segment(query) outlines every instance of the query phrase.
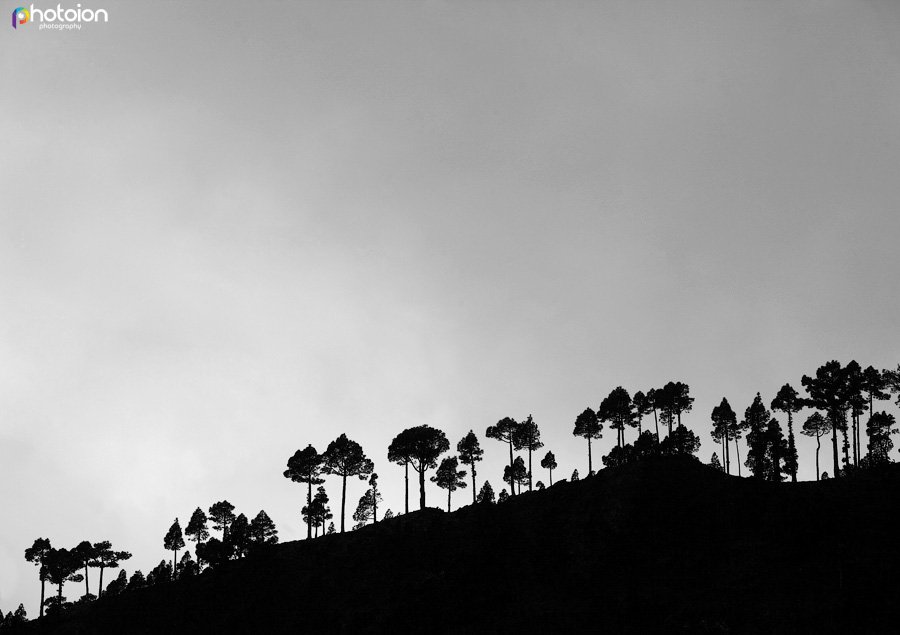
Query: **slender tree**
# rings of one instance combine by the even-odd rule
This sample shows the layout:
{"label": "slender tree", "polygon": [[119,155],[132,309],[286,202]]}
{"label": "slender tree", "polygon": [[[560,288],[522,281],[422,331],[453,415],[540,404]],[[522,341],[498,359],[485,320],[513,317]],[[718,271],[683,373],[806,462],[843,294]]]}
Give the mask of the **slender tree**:
{"label": "slender tree", "polygon": [[591,408],[587,408],[576,418],[573,433],[574,436],[580,436],[587,439],[588,445],[588,462],[589,474],[593,473],[592,464],[591,439],[601,439],[603,426],[599,421],[595,412]]}
{"label": "slender tree", "polygon": [[208,509],[209,515],[209,519],[212,523],[213,529],[222,531],[222,537],[221,541],[224,542],[229,528],[235,517],[234,510],[234,506],[225,499],[214,504]]}
{"label": "slender tree", "polygon": [[791,477],[792,482],[797,482],[797,476],[798,460],[793,429],[793,414],[800,411],[804,406],[804,401],[790,384],[784,384],[770,404],[772,410],[783,412],[787,414],[788,422],[788,436],[785,460],[785,465]]}
{"label": "slender tree", "polygon": [[549,450],[544,457],[541,462],[541,467],[549,470],[549,480],[551,487],[553,483],[552,471],[558,467],[554,454]]}
{"label": "slender tree", "polygon": [[371,460],[366,457],[361,447],[358,443],[347,438],[346,434],[341,434],[336,440],[331,442],[323,454],[323,469],[325,473],[340,476],[342,480],[341,521],[341,534],[345,529],[346,489],[347,478],[353,476],[357,477],[361,480],[365,480],[374,471],[374,465]]}
{"label": "slender tree", "polygon": [[512,468],[509,466],[504,467],[504,473],[503,480],[510,484],[510,489],[514,494],[517,486],[520,494],[521,488],[528,478],[527,469],[521,456],[515,458]]}
{"label": "slender tree", "polygon": [[89,595],[89,569],[90,563],[96,556],[96,552],[93,544],[88,541],[81,541],[72,551],[79,558],[84,571],[85,595]]}
{"label": "slender tree", "polygon": [[439,430],[426,425],[421,425],[403,431],[394,441],[399,445],[395,449],[395,456],[405,455],[408,459],[409,463],[419,475],[420,509],[425,509],[425,474],[427,470],[437,467],[437,460],[440,455],[448,451],[450,446],[445,434]]}
{"label": "slender tree", "polygon": [[[199,506],[194,511],[184,531],[189,540],[194,542],[196,552],[196,545],[209,539],[209,533],[207,524],[208,520],[207,516]],[[201,567],[202,561],[198,554],[197,559],[198,570]]]}
{"label": "slender tree", "polygon": [[514,433],[514,445],[517,450],[527,450],[528,454],[528,483],[529,491],[532,491],[532,452],[537,450],[545,445],[541,442],[540,431],[537,424],[533,419],[532,415],[529,414],[527,418],[516,429]]}
{"label": "slender tree", "polygon": [[83,576],[76,572],[82,567],[82,561],[78,554],[66,549],[55,549],[51,548],[46,555],[47,580],[52,584],[57,585],[58,592],[55,605],[62,610],[64,600],[63,593],[63,586],[65,582],[73,582],[77,583],[83,581]]}
{"label": "slender tree", "polygon": [[378,475],[373,472],[369,480],[370,491],[372,492],[373,523],[377,523],[377,511],[378,505],[382,500],[382,496],[378,487]]}
{"label": "slender tree", "polygon": [[867,425],[868,443],[868,464],[873,466],[891,463],[889,453],[894,444],[889,435],[896,433],[896,419],[894,415],[883,411],[874,413],[869,418]]}
{"label": "slender tree", "polygon": [[472,480],[473,503],[476,503],[476,463],[482,460],[483,452],[477,437],[471,429],[457,444],[457,449],[460,463],[470,466],[471,470]]}
{"label": "slender tree", "polygon": [[767,458],[766,463],[770,470],[767,476],[768,480],[775,482],[781,482],[783,479],[782,473],[790,474],[787,466],[785,463],[788,447],[781,428],[780,424],[777,419],[771,418],[766,430],[766,450]]}
{"label": "slender tree", "polygon": [[513,463],[513,452],[516,434],[519,424],[514,419],[507,417],[502,419],[495,425],[487,427],[485,437],[507,443],[509,448],[509,465],[512,470]]}
{"label": "slender tree", "polygon": [[39,570],[39,578],[41,585],[41,596],[39,617],[43,617],[44,612],[45,594],[45,584],[47,579],[46,558],[52,547],[49,539],[41,538],[36,538],[31,547],[25,549],[25,560],[37,566]]}
{"label": "slender tree", "polygon": [[724,462],[724,471],[730,475],[730,459],[729,442],[737,423],[736,414],[731,407],[727,399],[723,397],[721,403],[712,410],[711,417],[713,424],[712,436],[714,440],[720,443],[722,447],[722,455]]}
{"label": "slender tree", "polygon": [[177,517],[164,537],[163,544],[165,549],[173,552],[172,566],[173,576],[177,576],[177,572],[176,568],[177,562],[177,551],[185,547],[185,543],[183,537],[183,532]]}
{"label": "slender tree", "polygon": [[375,509],[374,495],[371,488],[366,490],[364,494],[360,498],[356,509],[352,517],[357,523],[353,529],[358,529],[366,524],[374,518],[374,507]]}
{"label": "slender tree", "polygon": [[617,447],[625,446],[624,431],[625,427],[633,424],[634,418],[634,409],[630,395],[623,387],[619,386],[610,392],[608,396],[601,402],[596,414],[598,420],[603,423],[608,423],[609,427],[617,431]]}
{"label": "slender tree", "polygon": [[412,448],[413,433],[408,428],[396,436],[392,441],[388,449],[388,460],[393,463],[404,466],[405,500],[405,513],[409,514],[409,477],[408,472],[411,461],[410,456],[410,452]]}
{"label": "slender tree", "polygon": [[457,457],[444,457],[437,469],[435,475],[431,477],[431,481],[441,488],[447,490],[448,494],[447,511],[451,512],[451,497],[454,490],[468,487],[465,480],[467,470],[458,470],[459,463]]}
{"label": "slender tree", "polygon": [[[304,483],[308,485],[307,498],[307,506],[312,502],[312,485],[321,485],[324,481],[321,477],[323,458],[311,444],[302,450],[297,450],[287,463],[287,468],[283,473],[284,477],[298,483]],[[307,539],[312,538],[312,527],[308,523]]]}
{"label": "slender tree", "polygon": [[632,403],[634,407],[634,415],[638,430],[638,438],[642,433],[642,420],[644,416],[648,416],[653,411],[652,402],[642,391],[636,391],[632,398]]}
{"label": "slender tree", "polygon": [[656,442],[659,443],[658,409],[659,391],[654,388],[650,388],[646,394],[647,402],[654,416],[655,436]]}
{"label": "slender tree", "polygon": [[861,457],[860,430],[860,417],[866,412],[867,400],[865,393],[865,379],[862,368],[856,360],[851,360],[844,369],[845,377],[845,395],[851,419],[851,443],[854,467],[858,464]]}
{"label": "slender tree", "polygon": [[478,493],[477,502],[480,503],[495,503],[495,497],[494,490],[487,479]]}
{"label": "slender tree", "polygon": [[871,366],[869,366],[863,370],[862,390],[868,403],[869,420],[871,419],[874,409],[874,401],[888,399],[889,395],[886,390],[888,387],[889,371],[881,371]]}
{"label": "slender tree", "polygon": [[245,557],[249,552],[251,544],[249,522],[245,514],[241,513],[236,516],[229,529],[229,533],[224,543],[225,553],[230,557],[237,559]]}
{"label": "slender tree", "polygon": [[837,477],[840,473],[838,454],[837,433],[839,429],[844,429],[846,425],[846,376],[843,369],[838,361],[832,360],[818,368],[814,377],[803,375],[801,382],[809,396],[806,400],[806,405],[826,413],[832,435],[833,464],[834,468],[833,476]]}
{"label": "slender tree", "polygon": [[820,480],[819,454],[821,445],[821,438],[827,434],[830,428],[829,422],[818,412],[813,412],[804,423],[801,432],[806,436],[814,437],[816,440],[816,457],[815,461],[816,467],[816,481]]}
{"label": "slender tree", "polygon": [[119,567],[121,563],[131,558],[132,554],[126,551],[119,551],[113,550],[110,541],[102,541],[94,544],[95,556],[89,564],[92,567],[99,568],[99,578],[98,597],[102,597],[104,593],[103,582],[104,570],[107,568],[114,569]]}
{"label": "slender tree", "polygon": [[710,466],[714,468],[719,471],[726,471],[720,461],[716,452],[713,452],[710,461]]}

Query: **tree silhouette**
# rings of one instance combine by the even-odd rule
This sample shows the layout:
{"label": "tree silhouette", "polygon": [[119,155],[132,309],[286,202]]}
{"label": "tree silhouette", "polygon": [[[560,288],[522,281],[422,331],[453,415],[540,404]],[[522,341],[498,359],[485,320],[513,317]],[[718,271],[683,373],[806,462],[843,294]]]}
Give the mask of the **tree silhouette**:
{"label": "tree silhouette", "polygon": [[163,544],[165,549],[173,552],[172,567],[173,573],[178,574],[175,568],[177,564],[177,551],[185,547],[182,530],[178,518],[176,518],[164,537]]}
{"label": "tree silhouette", "polygon": [[408,462],[419,475],[420,509],[425,509],[425,474],[427,470],[437,467],[437,460],[440,455],[449,450],[449,443],[444,432],[426,425],[421,425],[405,430],[394,439],[389,450],[389,459],[396,463],[399,460],[391,459],[392,455],[397,458],[405,457]]}
{"label": "tree silhouette", "polygon": [[174,579],[173,566],[164,559],[147,574],[146,585],[151,587],[161,585],[169,582]]}
{"label": "tree silhouette", "polygon": [[329,534],[334,534],[335,532],[335,527],[333,522],[329,523],[328,528],[326,533]]}
{"label": "tree silhouette", "polygon": [[437,486],[448,491],[448,504],[447,511],[451,512],[451,496],[453,491],[467,487],[465,480],[467,470],[458,470],[459,463],[457,457],[447,457],[443,459],[435,474],[431,479]]}
{"label": "tree silhouette", "polygon": [[388,460],[393,463],[404,466],[405,498],[405,513],[409,514],[409,481],[408,472],[411,461],[410,456],[410,451],[412,447],[412,434],[407,430],[403,431],[393,439],[388,449]]}
{"label": "tree silhouette", "polygon": [[222,531],[222,542],[224,542],[230,525],[235,518],[234,511],[234,506],[225,499],[214,504],[208,509],[209,515],[209,519],[212,523],[213,529]]}
{"label": "tree silhouette", "polygon": [[250,534],[249,521],[243,513],[239,513],[232,523],[225,541],[224,542],[225,550],[229,557],[237,559],[243,558],[248,554],[250,547]]}
{"label": "tree silhouette", "polygon": [[[664,455],[675,455],[692,456],[696,454],[700,447],[700,438],[682,424],[678,424],[671,434],[659,445],[659,452]],[[619,449],[625,451],[625,447]]]}
{"label": "tree silhouette", "polygon": [[729,403],[727,399],[723,397],[721,403],[712,410],[711,417],[713,424],[712,438],[716,441],[722,444],[722,454],[724,461],[724,471],[730,475],[730,455],[729,442],[733,435],[737,427],[736,415]]}
{"label": "tree silhouette", "polygon": [[546,489],[546,487],[543,482],[539,480],[540,481],[537,481],[535,485],[535,489],[539,491]]}
{"label": "tree silhouette", "polygon": [[894,444],[889,435],[898,432],[894,427],[896,420],[894,415],[883,411],[874,413],[870,416],[867,424],[868,444],[868,465],[880,465],[890,463],[889,453]]}
{"label": "tree silhouette", "polygon": [[117,551],[113,550],[109,541],[94,543],[94,558],[90,561],[89,566],[99,568],[99,578],[98,597],[102,597],[104,593],[103,584],[103,579],[104,571],[107,567],[112,569],[120,567],[120,563],[132,558],[132,554],[126,551]]}
{"label": "tree silhouette", "polygon": [[[845,387],[847,403],[851,417],[851,441],[854,466],[858,465],[861,456],[860,433],[860,426],[859,422],[861,415],[865,413],[867,404],[867,399],[864,393],[865,380],[861,366],[855,360],[851,360],[844,369],[846,381]],[[847,462],[849,463],[849,456]]]}
{"label": "tree silhouette", "polygon": [[473,503],[476,503],[476,463],[482,460],[483,452],[477,437],[471,429],[457,444],[457,451],[459,455],[460,463],[470,466],[471,470],[472,480]]}
{"label": "tree silhouette", "polygon": [[720,461],[716,452],[713,452],[711,458],[710,462],[710,466],[720,471],[725,471]]}
{"label": "tree silhouette", "polygon": [[104,595],[115,596],[119,594],[126,589],[128,581],[127,580],[127,574],[124,569],[120,569],[118,576],[111,582],[103,592]]}
{"label": "tree silhouette", "polygon": [[266,545],[277,544],[279,539],[277,529],[274,523],[265,511],[261,510],[250,523],[249,528],[249,540],[251,545],[251,549],[255,549],[262,545]]}
{"label": "tree silhouette", "polygon": [[785,440],[781,426],[777,419],[772,418],[769,423],[766,430],[766,440],[767,464],[769,468],[768,480],[776,482],[782,482],[782,473],[790,474],[785,463],[785,457],[787,456],[788,446]]}
{"label": "tree silhouette", "polygon": [[809,416],[803,425],[801,433],[807,436],[816,438],[816,481],[820,480],[819,453],[821,445],[821,437],[827,434],[830,428],[829,422],[819,412],[815,412]]}
{"label": "tree silhouette", "polygon": [[505,466],[504,471],[503,480],[510,484],[510,490],[514,495],[516,492],[516,486],[518,486],[518,493],[521,493],[521,486],[528,481],[528,471],[521,456],[517,456],[514,461],[512,468]]}
{"label": "tree silhouette", "polygon": [[[288,478],[297,483],[304,483],[308,484],[307,501],[308,506],[312,500],[312,485],[321,485],[324,481],[320,476],[322,468],[323,458],[310,443],[304,450],[297,450],[287,463],[287,468],[283,473],[284,477]],[[307,524],[307,539],[312,538],[312,526]]]}
{"label": "tree silhouette", "polygon": [[577,481],[580,479],[578,470],[576,469],[575,469],[572,474],[570,480],[573,482]]}
{"label": "tree silhouette", "polygon": [[394,517],[394,514],[390,508],[388,508],[385,512],[383,518],[385,521]]}
{"label": "tree silhouette", "polygon": [[601,438],[603,426],[599,421],[596,414],[592,409],[588,407],[576,418],[573,433],[574,436],[580,436],[587,439],[588,443],[588,461],[589,474],[593,473],[592,464],[591,440]]}
{"label": "tree silhouette", "polygon": [[78,557],[84,570],[85,595],[89,594],[89,583],[88,570],[90,563],[96,556],[95,550],[93,544],[88,541],[82,541],[72,550]]}
{"label": "tree silhouette", "polygon": [[495,496],[494,491],[488,480],[486,480],[483,485],[481,489],[479,490],[476,502],[479,503],[495,503]]}
{"label": "tree silhouette", "polygon": [[382,500],[382,496],[378,487],[378,475],[373,472],[369,480],[370,489],[372,494],[373,523],[377,523],[377,509],[378,505]]}
{"label": "tree silhouette", "polygon": [[600,422],[609,423],[609,427],[617,431],[617,446],[621,447],[625,445],[624,430],[626,425],[633,425],[634,419],[634,409],[630,395],[622,386],[618,386],[610,392],[608,396],[604,398],[597,411],[596,416]]}
{"label": "tree silhouette", "polygon": [[540,435],[540,431],[531,414],[529,414],[525,421],[519,424],[514,433],[514,445],[517,450],[525,449],[528,453],[528,483],[529,491],[532,491],[532,452],[537,450],[545,445],[541,442]]}
{"label": "tree silhouette", "polygon": [[331,442],[322,456],[323,460],[323,469],[325,473],[340,476],[342,480],[341,515],[341,534],[345,529],[346,491],[347,478],[353,476],[357,477],[361,480],[365,480],[374,470],[374,465],[371,460],[366,457],[361,447],[358,443],[347,438],[346,434],[341,434],[336,440]]}
{"label": "tree silhouette", "polygon": [[381,495],[377,489],[377,475],[374,473],[370,483],[371,487],[360,497],[357,508],[353,515],[353,520],[357,521],[357,528],[363,526],[370,520],[377,523],[377,504],[381,499]]}
{"label": "tree silhouette", "polygon": [[658,406],[660,399],[660,391],[654,388],[650,388],[646,394],[647,403],[651,410],[654,416],[655,436],[656,442],[658,443],[660,439],[659,435],[658,418]]}
{"label": "tree silhouette", "polygon": [[[198,544],[205,541],[209,538],[209,533],[207,525],[208,520],[207,516],[199,506],[193,513],[184,531],[189,540],[195,542],[195,551]],[[197,559],[198,570],[201,567],[202,561],[198,554]]]}
{"label": "tree silhouette", "polygon": [[754,476],[760,479],[766,479],[772,470],[768,464],[770,458],[768,452],[768,423],[772,415],[766,408],[758,392],[753,402],[745,411],[742,427],[749,430],[747,437],[748,446],[748,452],[745,466],[749,468]]}
{"label": "tree silhouette", "polygon": [[230,552],[230,548],[217,538],[211,537],[207,542],[198,543],[196,548],[198,561],[201,560],[207,563],[208,567],[214,569],[220,566],[229,559]]}
{"label": "tree silhouette", "polygon": [[869,417],[870,421],[873,414],[874,400],[888,400],[889,396],[886,391],[890,374],[889,371],[880,371],[871,366],[869,366],[862,371],[862,383],[861,388],[868,403]]}
{"label": "tree silhouette", "polygon": [[646,394],[641,391],[636,391],[632,398],[632,403],[634,407],[634,414],[637,425],[639,438],[642,433],[642,420],[644,416],[648,416],[653,410],[653,404]]}
{"label": "tree silhouette", "polygon": [[554,454],[549,450],[541,461],[541,467],[549,470],[549,478],[551,487],[553,483],[552,471],[558,467]]}
{"label": "tree silhouette", "polygon": [[784,458],[786,467],[791,477],[792,482],[797,482],[798,459],[793,428],[793,414],[800,411],[804,406],[804,401],[790,384],[784,384],[779,391],[770,406],[772,410],[786,412],[788,419],[788,437],[786,449],[786,454]]}
{"label": "tree silhouette", "polygon": [[312,501],[309,505],[303,507],[301,511],[305,521],[311,524],[315,531],[314,536],[318,538],[318,531],[319,527],[323,527],[323,536],[326,522],[333,517],[328,506],[329,498],[323,486],[318,486],[317,492]]}
{"label": "tree silhouette", "polygon": [[513,450],[515,442],[516,432],[519,425],[514,419],[507,417],[502,419],[495,425],[487,427],[485,437],[507,443],[509,448],[509,465],[512,470],[513,463]]}
{"label": "tree silhouette", "polygon": [[833,463],[835,476],[840,475],[837,441],[837,430],[846,428],[846,405],[847,401],[846,376],[839,362],[832,360],[821,366],[817,369],[815,377],[803,376],[801,382],[810,397],[805,401],[809,406],[825,412],[832,435]]}
{"label": "tree silhouette", "polygon": [[18,608],[13,612],[7,612],[6,617],[3,617],[2,611],[0,611],[0,631],[5,632],[11,630],[15,627],[28,621],[27,614],[23,604],[20,603]]}
{"label": "tree silhouette", "polygon": [[45,593],[45,583],[47,578],[46,561],[47,556],[52,548],[49,539],[41,538],[36,538],[31,547],[25,549],[25,560],[34,564],[39,570],[39,578],[41,585],[41,599],[39,616],[42,617],[44,613]]}
{"label": "tree silhouette", "polygon": [[48,581],[58,587],[57,601],[53,604],[61,611],[65,599],[63,595],[63,586],[65,582],[79,582],[83,581],[83,576],[77,572],[82,566],[80,555],[71,550],[51,548],[46,555],[45,559]]}
{"label": "tree silhouette", "polygon": [[[498,503],[502,503],[506,502],[509,498],[510,496],[506,489],[502,489],[498,496],[497,501]],[[510,466],[506,466],[507,468]]]}
{"label": "tree silhouette", "polygon": [[190,551],[186,550],[178,564],[178,578],[183,578],[195,576],[199,573],[199,564],[192,559]]}
{"label": "tree silhouette", "polygon": [[146,586],[146,581],[144,576],[141,570],[136,570],[132,575],[129,580],[126,589],[130,591],[136,589],[142,588]]}

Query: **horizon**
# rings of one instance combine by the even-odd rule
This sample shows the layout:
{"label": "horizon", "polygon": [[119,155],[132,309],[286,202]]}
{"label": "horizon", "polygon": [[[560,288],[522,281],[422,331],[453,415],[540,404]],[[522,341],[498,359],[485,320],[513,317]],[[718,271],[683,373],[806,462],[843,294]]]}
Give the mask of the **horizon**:
{"label": "horizon", "polygon": [[[486,453],[477,473],[500,493],[506,448],[483,433],[503,417],[534,417],[563,477],[587,470],[586,442],[571,434],[576,416],[621,384],[632,394],[682,380],[697,400],[683,422],[704,442],[697,457],[707,463],[715,450],[709,412],[726,396],[740,419],[758,391],[767,406],[785,382],[804,394],[800,379],[831,359],[891,370],[898,366],[900,183],[894,175],[900,158],[900,6],[890,2],[682,3],[398,2],[199,4],[182,17],[183,3],[105,1],[108,21],[69,31],[4,26],[1,41],[4,86],[0,177],[6,197],[0,209],[0,496],[7,510],[0,546],[0,609],[38,615],[38,571],[22,554],[40,536],[63,548],[103,540],[134,554],[124,569],[147,571],[166,556],[162,537],[176,516],[184,527],[193,510],[226,498],[250,518],[263,508],[276,523],[281,541],[306,538],[300,512],[306,489],[281,476],[289,456],[311,443],[320,452],[342,432],[360,443],[379,475],[386,509],[403,510],[403,469],[386,461],[388,443],[403,429],[424,423],[445,431],[452,448],[472,428]],[[799,434],[805,411],[795,419],[800,480],[814,480],[814,440]],[[595,470],[616,439],[606,427],[593,452]],[[348,481],[348,519],[366,484]],[[440,507],[445,492],[428,482],[428,506]],[[332,510],[340,505],[339,480],[327,478]],[[454,509],[472,499],[465,489],[454,494]],[[895,397],[875,407],[897,413]]]}

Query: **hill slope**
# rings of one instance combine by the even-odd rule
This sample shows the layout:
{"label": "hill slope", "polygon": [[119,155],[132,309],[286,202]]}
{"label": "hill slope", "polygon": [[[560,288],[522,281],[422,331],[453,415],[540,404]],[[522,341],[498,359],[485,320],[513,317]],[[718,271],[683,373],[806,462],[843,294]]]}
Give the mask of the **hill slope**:
{"label": "hill slope", "polygon": [[283,544],[264,554],[176,584],[140,590],[71,611],[63,620],[29,624],[28,633],[116,633],[213,632],[221,633],[370,632],[448,633],[453,632],[706,632],[710,633],[891,632],[900,595],[900,554],[891,517],[900,492],[900,472],[893,470],[851,480],[792,484],[771,484],[726,476],[692,460],[668,458],[604,470],[594,477],[513,498],[502,505],[465,507],[451,514],[429,509],[403,516],[348,534]]}

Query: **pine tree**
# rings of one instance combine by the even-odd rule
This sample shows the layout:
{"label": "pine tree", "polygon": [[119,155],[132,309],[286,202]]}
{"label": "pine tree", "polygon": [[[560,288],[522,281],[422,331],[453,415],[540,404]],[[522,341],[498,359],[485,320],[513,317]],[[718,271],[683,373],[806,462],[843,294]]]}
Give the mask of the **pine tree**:
{"label": "pine tree", "polygon": [[460,463],[470,466],[471,470],[473,499],[474,504],[476,501],[476,463],[482,460],[483,452],[477,437],[471,429],[464,438],[457,443],[457,450],[459,454]]}
{"label": "pine tree", "polygon": [[113,550],[109,541],[101,541],[103,542],[94,543],[95,557],[90,561],[89,566],[99,568],[99,579],[98,598],[104,594],[103,583],[104,569],[109,568],[114,569],[119,567],[121,563],[131,558],[132,554],[126,551],[117,551]]}
{"label": "pine tree", "polygon": [[447,490],[448,496],[447,511],[451,512],[451,496],[453,491],[467,487],[465,480],[467,471],[458,469],[459,462],[456,456],[443,459],[435,474],[431,479],[438,487]]}
{"label": "pine tree", "polygon": [[444,432],[426,425],[420,425],[403,431],[394,440],[389,448],[388,459],[397,464],[403,459],[419,474],[420,509],[425,509],[425,472],[436,467],[438,457],[449,449],[449,443]]}
{"label": "pine tree", "polygon": [[618,386],[610,392],[608,396],[602,401],[596,413],[597,419],[601,422],[608,423],[610,428],[617,430],[617,447],[625,446],[625,436],[624,431],[626,426],[634,425],[634,409],[630,395],[622,386]]}
{"label": "pine tree", "polygon": [[89,595],[89,570],[90,562],[97,557],[96,551],[93,544],[88,541],[82,541],[73,549],[73,553],[77,554],[84,570],[85,595]]}
{"label": "pine tree", "polygon": [[125,569],[120,569],[118,576],[111,582],[109,584],[105,590],[101,589],[104,595],[114,596],[118,595],[123,591],[124,591],[127,585],[127,575]]}
{"label": "pine tree", "polygon": [[580,477],[579,478],[579,473],[577,469],[575,469],[572,474],[570,480],[573,482],[578,481]]}
{"label": "pine tree", "polygon": [[832,360],[821,366],[817,369],[815,377],[803,376],[801,382],[810,397],[805,401],[809,406],[824,412],[832,434],[832,441],[834,476],[838,476],[840,472],[838,454],[837,432],[842,429],[846,438],[847,379],[846,374],[838,361]]}
{"label": "pine tree", "polygon": [[892,462],[888,452],[894,447],[890,435],[898,431],[894,428],[896,420],[893,414],[882,411],[873,413],[867,424],[868,444],[868,465],[880,465]]}
{"label": "pine tree", "polygon": [[713,452],[711,458],[710,462],[710,466],[720,471],[724,471],[723,467],[716,452]]}
{"label": "pine tree", "polygon": [[541,467],[549,470],[549,480],[551,487],[553,483],[552,471],[558,467],[555,457],[552,451],[548,451],[544,457],[541,462]]}
{"label": "pine tree", "polygon": [[498,496],[497,502],[502,503],[506,502],[509,498],[509,494],[505,488],[504,489],[503,488]]}
{"label": "pine tree", "polygon": [[[308,484],[307,499],[307,506],[312,502],[312,486],[323,484],[325,480],[321,478],[323,459],[322,455],[319,455],[315,448],[310,444],[304,450],[297,450],[287,463],[287,468],[283,473],[284,477],[288,478],[297,483],[304,483]],[[307,539],[312,538],[312,526],[307,524]]]}
{"label": "pine tree", "polygon": [[748,430],[747,440],[749,448],[745,466],[749,468],[755,477],[765,480],[771,472],[771,468],[768,463],[770,458],[768,454],[768,438],[767,433],[768,425],[771,415],[764,405],[758,392],[753,402],[745,411],[742,427]]}
{"label": "pine tree", "polygon": [[730,474],[730,465],[729,442],[732,437],[737,426],[736,414],[731,407],[727,399],[723,397],[721,403],[712,410],[711,417],[713,424],[712,438],[716,441],[722,444],[722,456],[724,460],[724,471]]}
{"label": "pine tree", "polygon": [[632,402],[634,407],[634,413],[636,420],[638,431],[638,438],[643,433],[642,426],[642,420],[644,416],[648,416],[653,410],[653,405],[649,397],[641,391],[636,391],[632,398]]}
{"label": "pine tree", "polygon": [[198,563],[194,561],[189,550],[186,550],[178,564],[178,577],[181,578],[196,576],[199,572],[199,568]]}
{"label": "pine tree", "polygon": [[495,425],[487,427],[485,435],[488,438],[494,439],[508,444],[509,452],[509,465],[512,470],[513,463],[513,450],[515,443],[516,434],[519,424],[513,419],[509,417],[504,417]]}
{"label": "pine tree", "polygon": [[376,505],[375,494],[370,487],[359,499],[357,508],[352,517],[357,523],[357,528],[365,525],[372,519],[374,523]]}
{"label": "pine tree", "polygon": [[169,529],[164,538],[163,542],[165,550],[173,551],[172,567],[173,575],[177,575],[175,568],[177,564],[177,553],[179,549],[183,548],[185,544],[181,527],[177,517]]}
{"label": "pine tree", "polygon": [[477,499],[477,503],[495,503],[495,498],[494,491],[488,480],[486,480],[483,485],[478,494]]}
{"label": "pine tree", "polygon": [[372,495],[373,524],[378,522],[377,512],[379,503],[383,501],[382,496],[378,487],[378,474],[373,472],[369,480],[370,490]]}
{"label": "pine tree", "polygon": [[323,471],[328,474],[332,474],[341,477],[342,483],[341,512],[341,534],[345,528],[346,494],[346,486],[347,478],[355,476],[364,481],[374,470],[374,464],[366,456],[358,443],[347,438],[346,434],[341,434],[336,440],[331,442],[322,456],[323,460]]}
{"label": "pine tree", "polygon": [[508,466],[504,466],[504,471],[503,480],[510,485],[510,490],[513,494],[517,493],[516,489],[518,486],[518,493],[521,493],[521,486],[528,481],[528,473],[523,460],[521,456],[516,456],[512,469]]}
{"label": "pine tree", "polygon": [[144,576],[141,570],[136,570],[132,575],[128,582],[126,589],[130,591],[136,589],[142,588],[146,586],[146,581]]}
{"label": "pine tree", "polygon": [[[184,531],[189,540],[195,542],[195,552],[198,544],[205,541],[209,538],[209,533],[207,524],[208,520],[207,516],[199,506],[193,513]],[[198,555],[197,565],[199,570],[202,564],[202,562]]]}
{"label": "pine tree", "polygon": [[58,587],[58,594],[54,605],[59,611],[64,607],[63,586],[65,582],[79,582],[83,581],[83,576],[77,572],[82,566],[81,558],[76,552],[65,549],[57,549],[51,548],[46,555],[45,559],[46,565],[47,580]]}
{"label": "pine tree", "polygon": [[587,439],[588,443],[588,462],[589,474],[593,473],[592,462],[591,439],[601,439],[603,426],[599,421],[595,412],[591,408],[587,408],[576,418],[573,433],[574,436],[580,436]]}
{"label": "pine tree", "polygon": [[540,435],[540,431],[531,414],[516,428],[514,435],[514,445],[517,450],[527,450],[528,454],[528,483],[529,491],[532,491],[532,452],[539,449],[545,445],[541,442]]}
{"label": "pine tree", "polygon": [[232,523],[227,537],[224,542],[226,554],[235,559],[239,559],[244,557],[248,554],[250,547],[250,533],[249,522],[246,516],[240,512]]}
{"label": "pine tree", "polygon": [[36,538],[31,547],[25,549],[25,559],[38,567],[39,573],[39,580],[41,584],[41,600],[39,616],[43,617],[44,612],[45,594],[45,584],[47,579],[46,572],[46,559],[48,554],[52,548],[49,539],[41,538]]}
{"label": "pine tree", "polygon": [[209,519],[212,523],[213,529],[222,531],[222,542],[224,542],[229,527],[235,518],[234,511],[234,506],[226,500],[222,500],[212,505],[209,509]]}
{"label": "pine tree", "polygon": [[279,540],[277,529],[275,524],[264,510],[260,511],[249,524],[249,538],[251,549],[256,549],[263,545],[277,544]]}
{"label": "pine tree", "polygon": [[821,445],[821,440],[822,436],[826,435],[830,428],[828,421],[818,412],[815,412],[808,417],[802,428],[801,433],[807,436],[814,437],[816,441],[816,481],[820,480],[819,453]]}

